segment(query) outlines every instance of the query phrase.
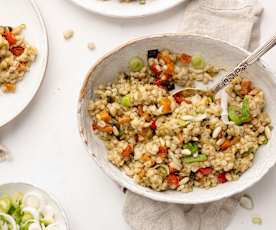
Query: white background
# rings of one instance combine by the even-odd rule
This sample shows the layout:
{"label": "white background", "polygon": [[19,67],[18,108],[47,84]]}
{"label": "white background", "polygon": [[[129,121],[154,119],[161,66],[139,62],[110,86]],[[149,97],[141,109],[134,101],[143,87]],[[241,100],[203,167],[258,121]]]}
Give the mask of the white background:
{"label": "white background", "polygon": [[[59,0],[51,1],[37,0],[47,25],[50,47],[49,62],[45,78],[40,91],[32,103],[18,118],[1,129],[0,134],[1,143],[7,145],[11,152],[13,159],[9,162],[5,162],[0,165],[0,183],[12,181],[23,181],[33,183],[55,194],[58,199],[64,207],[69,217],[72,230],[129,230],[121,214],[124,200],[124,196],[115,184],[103,174],[86,152],[77,131],[76,107],[79,90],[85,75],[89,68],[101,55],[127,40],[138,36],[155,33],[170,32],[175,32],[182,15],[183,6],[163,14],[145,19],[137,19],[129,21],[110,19],[95,15],[77,7],[67,0]],[[273,230],[276,226],[276,168],[274,167],[263,180],[247,191],[255,200],[255,209],[249,212],[239,208],[228,230],[236,230],[245,229],[249,230],[258,229]],[[276,16],[276,2],[271,0],[261,0],[265,9],[262,22],[262,42],[276,32],[275,26]],[[263,58],[275,70],[276,48]],[[251,217],[254,213],[260,215],[264,221],[262,227],[251,224]],[[63,39],[63,31],[71,28],[75,31],[75,35],[69,42]],[[87,48],[87,42],[96,42],[97,49],[92,51]]]}

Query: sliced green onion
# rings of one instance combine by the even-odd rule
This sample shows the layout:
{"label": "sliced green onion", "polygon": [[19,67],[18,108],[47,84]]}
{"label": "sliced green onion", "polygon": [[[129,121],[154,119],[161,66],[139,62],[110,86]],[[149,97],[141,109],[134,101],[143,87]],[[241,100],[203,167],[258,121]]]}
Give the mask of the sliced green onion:
{"label": "sliced green onion", "polygon": [[9,196],[3,196],[0,200],[0,211],[4,213],[8,213],[9,209],[10,211],[11,205],[11,200]]}
{"label": "sliced green onion", "polygon": [[138,72],[141,71],[144,66],[144,62],[143,59],[142,59],[139,57],[132,57],[129,62],[128,65],[130,70],[134,72]]}
{"label": "sliced green onion", "polygon": [[49,219],[41,218],[40,220],[40,224],[42,224],[46,227],[49,225],[54,223],[53,220]]}
{"label": "sliced green onion", "polygon": [[21,205],[23,198],[24,195],[22,193],[18,192],[14,193],[11,199],[12,200],[12,204],[15,208],[19,205]]}
{"label": "sliced green onion", "polygon": [[229,106],[228,109],[228,114],[229,120],[233,121],[235,124],[240,125],[246,122],[250,121],[250,115],[249,102],[248,98],[244,98],[242,105],[242,107],[240,113],[236,112],[236,111],[233,107]]}
{"label": "sliced green onion", "polygon": [[192,59],[191,63],[194,68],[197,69],[202,69],[204,68],[206,64],[204,58],[200,55],[194,55],[192,58]]}
{"label": "sliced green onion", "polygon": [[121,104],[126,107],[130,107],[131,105],[131,99],[130,95],[125,95],[127,96],[122,97],[120,103]]}
{"label": "sliced green onion", "polygon": [[252,223],[257,225],[261,225],[262,224],[262,220],[259,216],[256,216],[252,217]]}
{"label": "sliced green onion", "polygon": [[208,158],[208,156],[204,154],[201,154],[196,157],[191,156],[183,158],[184,163],[191,164],[189,163],[201,162],[206,161]]}
{"label": "sliced green onion", "polygon": [[4,213],[0,213],[0,220],[1,226],[0,224],[1,230],[5,228],[1,228],[4,226],[2,225],[7,225],[8,228],[6,229],[11,230],[16,230],[18,229],[15,221],[12,216],[9,215]]}
{"label": "sliced green onion", "polygon": [[198,153],[199,152],[199,148],[197,144],[196,143],[192,143],[190,142],[184,145],[184,149],[189,149],[190,150],[192,154]]}
{"label": "sliced green onion", "polygon": [[157,169],[159,174],[164,178],[169,174],[169,167],[167,165],[161,164],[162,165],[157,165],[156,168]]}
{"label": "sliced green onion", "polygon": [[188,125],[189,123],[189,121],[185,121],[181,119],[177,119],[177,123],[180,127],[184,127]]}
{"label": "sliced green onion", "polygon": [[23,223],[34,219],[33,215],[29,212],[24,212],[24,213],[21,220]]}
{"label": "sliced green onion", "polygon": [[234,122],[236,125],[240,125],[241,124],[241,120],[240,117],[232,106],[229,106],[228,109],[228,116],[229,120]]}
{"label": "sliced green onion", "polygon": [[264,142],[263,140],[263,144],[267,144],[268,142],[268,138],[265,137]]}
{"label": "sliced green onion", "polygon": [[36,220],[29,220],[25,222],[20,225],[20,230],[28,230],[30,225],[36,222],[34,221]]}

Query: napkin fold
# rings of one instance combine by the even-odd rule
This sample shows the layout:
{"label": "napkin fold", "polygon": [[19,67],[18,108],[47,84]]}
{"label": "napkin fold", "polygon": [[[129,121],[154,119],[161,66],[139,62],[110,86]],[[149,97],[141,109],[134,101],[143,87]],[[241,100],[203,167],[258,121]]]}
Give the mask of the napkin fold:
{"label": "napkin fold", "polygon": [[[133,193],[127,190],[126,198],[123,210],[123,215],[126,221],[133,230],[224,230],[229,224],[238,204],[239,196],[232,197],[211,203],[198,205],[188,205],[170,204],[151,200]],[[188,4],[184,10],[182,19],[178,31],[181,32],[205,35],[227,41],[235,45],[248,49],[254,49],[258,44],[260,32],[260,20],[263,9],[257,0],[193,0]]]}

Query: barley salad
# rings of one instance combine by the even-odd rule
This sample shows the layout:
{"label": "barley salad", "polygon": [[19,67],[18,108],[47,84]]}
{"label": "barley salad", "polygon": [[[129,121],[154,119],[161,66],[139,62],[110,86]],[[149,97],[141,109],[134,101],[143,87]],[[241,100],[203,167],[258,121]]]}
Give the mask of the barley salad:
{"label": "barley salad", "polygon": [[176,190],[183,192],[191,192],[194,187],[207,188],[231,181],[238,180],[243,173],[252,166],[256,152],[260,146],[267,143],[271,135],[272,127],[270,117],[265,111],[265,99],[264,92],[253,84],[246,76],[237,77],[226,90],[228,97],[228,114],[229,122],[225,123],[222,119],[221,99],[197,95],[185,98],[180,94],[170,95],[176,84],[186,87],[194,86],[195,81],[200,81],[206,84],[216,76],[221,69],[207,63],[201,55],[176,54],[166,50],[149,50],[146,66],[141,57],[133,57],[129,62],[129,72],[119,73],[115,81],[106,85],[101,85],[94,92],[95,97],[89,102],[88,111],[92,120],[91,128],[103,141],[108,151],[108,160],[132,178],[139,184],[157,191]]}
{"label": "barley salad", "polygon": [[13,28],[8,26],[0,26],[0,86],[3,92],[11,93],[16,91],[16,83],[23,79],[25,74],[30,68],[32,63],[34,62],[37,55],[37,50],[25,41],[24,36],[23,38],[22,32],[26,26],[23,24]]}

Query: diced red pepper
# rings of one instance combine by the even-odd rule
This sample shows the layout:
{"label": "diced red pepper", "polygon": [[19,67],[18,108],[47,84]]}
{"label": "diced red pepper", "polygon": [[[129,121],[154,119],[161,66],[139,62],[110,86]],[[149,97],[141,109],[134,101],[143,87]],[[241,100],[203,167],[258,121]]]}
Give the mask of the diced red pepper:
{"label": "diced red pepper", "polygon": [[14,47],[13,46],[10,50],[15,56],[19,56],[22,55],[22,54],[24,51],[25,50],[24,47],[18,46]]}
{"label": "diced red pepper", "polygon": [[219,183],[226,183],[227,181],[226,175],[223,171],[223,173],[220,173],[217,178]]}
{"label": "diced red pepper", "polygon": [[129,157],[132,152],[133,154],[133,150],[132,145],[129,144],[122,152],[122,156],[125,158],[128,158]]}
{"label": "diced red pepper", "polygon": [[8,42],[11,47],[12,45],[16,44],[16,39],[12,32],[6,32],[4,35],[5,38]]}
{"label": "diced red pepper", "polygon": [[203,175],[208,175],[212,173],[213,172],[213,168],[209,167],[205,167],[207,168],[200,168],[198,171]]}
{"label": "diced red pepper", "polygon": [[177,104],[181,104],[184,98],[181,94],[178,93],[174,95],[174,98]]}
{"label": "diced red pepper", "polygon": [[156,130],[157,129],[156,120],[153,120],[150,125],[150,128],[154,130]]}
{"label": "diced red pepper", "polygon": [[156,75],[158,75],[162,72],[160,67],[159,67],[155,64],[154,64],[150,66],[150,70]]}
{"label": "diced red pepper", "polygon": [[164,146],[159,146],[159,149],[157,154],[163,161],[165,159],[168,153],[168,149]]}
{"label": "diced red pepper", "polygon": [[154,82],[154,84],[158,86],[162,86],[162,80],[159,78],[157,78]]}
{"label": "diced red pepper", "polygon": [[191,56],[187,54],[184,53],[179,56],[179,60],[184,64],[188,64],[191,63],[192,59],[192,56]]}
{"label": "diced red pepper", "polygon": [[168,151],[167,147],[163,146],[159,146],[158,154],[167,154],[168,152]]}
{"label": "diced red pepper", "polygon": [[179,178],[178,176],[174,174],[171,174],[167,176],[167,182],[170,188],[173,189],[177,188],[179,185]]}

